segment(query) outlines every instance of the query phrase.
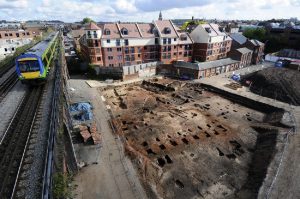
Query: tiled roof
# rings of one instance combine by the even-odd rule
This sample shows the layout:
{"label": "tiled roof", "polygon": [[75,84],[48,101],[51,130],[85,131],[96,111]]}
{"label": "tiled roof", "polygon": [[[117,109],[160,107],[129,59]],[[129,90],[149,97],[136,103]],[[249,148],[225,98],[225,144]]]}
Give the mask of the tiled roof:
{"label": "tiled roof", "polygon": [[221,32],[219,28],[219,25],[215,24],[211,24],[213,23],[209,24],[200,24],[199,26],[203,27],[207,32],[209,36],[226,36],[226,33],[225,32]]}
{"label": "tiled roof", "polygon": [[229,36],[235,41],[242,45],[242,44],[246,43],[247,39],[244,35],[238,33],[234,33]]}
{"label": "tiled roof", "polygon": [[92,22],[88,24],[85,29],[88,30],[100,30],[100,28],[94,23]]}
{"label": "tiled roof", "polygon": [[[176,31],[173,26],[170,20],[158,20],[153,22],[155,23],[157,27],[161,37],[177,37]],[[170,30],[170,34],[166,34],[166,31],[167,29]]]}
{"label": "tiled roof", "polygon": [[251,51],[251,50],[245,47],[236,49],[237,51],[243,54],[245,54],[253,51]]}
{"label": "tiled roof", "polygon": [[[102,28],[103,32],[102,37],[104,39],[117,39],[121,38],[117,25],[114,23],[110,24],[104,24]],[[105,30],[109,30],[110,31],[110,35],[105,35]]]}
{"label": "tiled roof", "polygon": [[84,35],[85,31],[84,29],[79,29],[75,30],[72,30],[72,36],[75,38],[80,37]]}
{"label": "tiled roof", "polygon": [[123,28],[124,29],[127,29],[128,31],[128,35],[126,35],[122,34],[122,37],[125,38],[140,38],[141,36],[137,27],[136,24],[132,23],[120,23],[119,25],[118,23],[119,29],[121,32]]}
{"label": "tiled roof", "polygon": [[[181,32],[183,33],[179,33],[179,42],[177,43],[182,44],[191,44],[192,42],[192,41],[188,33],[187,33]],[[186,40],[183,40],[183,38],[186,38]]]}
{"label": "tiled roof", "polygon": [[156,37],[159,35],[155,35],[155,31],[153,31],[154,27],[154,25],[150,23],[145,23],[147,24],[137,24],[139,28],[142,35],[142,37],[147,38]]}

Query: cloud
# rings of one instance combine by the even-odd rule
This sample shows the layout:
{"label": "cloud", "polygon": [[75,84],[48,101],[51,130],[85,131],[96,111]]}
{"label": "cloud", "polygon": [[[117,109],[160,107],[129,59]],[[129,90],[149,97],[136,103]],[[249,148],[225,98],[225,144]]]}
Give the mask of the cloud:
{"label": "cloud", "polygon": [[[158,18],[159,11],[162,10],[163,18],[169,19],[182,18],[186,19],[191,17],[200,18],[235,19],[262,19],[300,17],[299,8],[300,4],[300,0],[250,0],[164,0],[29,0],[0,0],[0,17],[8,20],[15,19],[21,20],[36,19],[55,19],[62,20],[67,22],[78,21],[85,17],[90,17],[97,21],[136,21],[149,22]],[[28,5],[34,5],[33,7]]]}
{"label": "cloud", "polygon": [[28,0],[0,0],[0,9],[11,9],[26,8],[28,5]]}
{"label": "cloud", "polygon": [[160,1],[154,0],[136,0],[136,7],[142,11],[151,11],[166,10],[174,8],[183,8],[196,6],[198,7],[202,6],[207,5],[213,2],[214,1],[206,0],[158,0]]}

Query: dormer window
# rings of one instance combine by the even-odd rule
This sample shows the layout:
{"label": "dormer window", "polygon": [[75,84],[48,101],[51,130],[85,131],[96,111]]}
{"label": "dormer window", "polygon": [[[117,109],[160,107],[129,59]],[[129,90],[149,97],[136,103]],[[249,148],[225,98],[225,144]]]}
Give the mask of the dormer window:
{"label": "dormer window", "polygon": [[205,29],[207,33],[211,33],[211,29],[207,27],[206,29],[205,27]]}
{"label": "dormer window", "polygon": [[225,32],[224,31],[223,27],[219,27],[219,31],[221,32]]}
{"label": "dormer window", "polygon": [[105,29],[104,31],[104,35],[110,35],[111,33],[109,29]]}
{"label": "dormer window", "polygon": [[180,36],[180,38],[182,41],[186,41],[187,40],[187,36],[183,34],[183,35]]}
{"label": "dormer window", "polygon": [[121,34],[124,35],[128,35],[128,30],[126,28],[122,28],[121,30]]}
{"label": "dormer window", "polygon": [[164,29],[164,33],[167,34],[171,34],[171,29],[167,27],[165,28]]}

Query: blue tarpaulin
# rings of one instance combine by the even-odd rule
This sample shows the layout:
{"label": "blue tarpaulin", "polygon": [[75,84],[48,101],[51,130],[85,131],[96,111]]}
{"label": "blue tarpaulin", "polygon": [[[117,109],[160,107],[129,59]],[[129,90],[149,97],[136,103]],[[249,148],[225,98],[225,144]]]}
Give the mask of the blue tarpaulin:
{"label": "blue tarpaulin", "polygon": [[92,120],[93,116],[92,111],[92,107],[90,103],[84,102],[80,102],[82,103],[76,103],[71,105],[70,108],[70,112],[78,112],[78,113],[74,115],[74,119],[83,121],[88,120]]}

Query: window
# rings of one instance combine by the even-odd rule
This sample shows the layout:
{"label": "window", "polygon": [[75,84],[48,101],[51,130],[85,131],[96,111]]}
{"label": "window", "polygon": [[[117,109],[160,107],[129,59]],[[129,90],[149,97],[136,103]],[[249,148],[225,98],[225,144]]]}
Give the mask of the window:
{"label": "window", "polygon": [[113,60],[113,56],[108,56],[108,60]]}
{"label": "window", "polygon": [[16,36],[19,37],[19,33],[16,33]]}
{"label": "window", "polygon": [[116,42],[116,46],[120,46],[120,39],[117,39]]}
{"label": "window", "polygon": [[131,53],[135,53],[135,48],[133,47],[131,47]]}
{"label": "window", "polygon": [[6,38],[8,35],[6,32],[5,34]]}
{"label": "window", "polygon": [[97,47],[96,52],[98,54],[101,52],[99,47],[98,49]]}
{"label": "window", "polygon": [[14,49],[16,48],[12,47],[12,51],[16,50]]}
{"label": "window", "polygon": [[101,61],[101,57],[97,57],[97,61]]}
{"label": "window", "polygon": [[9,36],[12,36],[12,33],[9,33]]}
{"label": "window", "polygon": [[172,54],[175,56],[178,54],[176,52]]}
{"label": "window", "polygon": [[2,38],[2,35],[0,33],[0,38]]}
{"label": "window", "polygon": [[211,42],[211,37],[209,37],[209,42]]}
{"label": "window", "polygon": [[40,69],[39,63],[36,59],[36,61],[20,61],[18,62],[19,68],[21,72],[30,72],[39,71]]}
{"label": "window", "polygon": [[147,46],[144,46],[144,50],[147,50]]}
{"label": "window", "polygon": [[171,53],[168,53],[168,54],[167,58],[170,59],[171,59]]}
{"label": "window", "polygon": [[171,46],[168,46],[168,51],[171,51]]}
{"label": "window", "polygon": [[131,56],[127,55],[126,54],[125,61],[130,61],[130,57]]}
{"label": "window", "polygon": [[159,44],[159,39],[157,38],[155,38],[155,44]]}
{"label": "window", "polygon": [[138,54],[139,59],[140,58],[140,54]]}
{"label": "window", "polygon": [[125,49],[125,54],[128,54],[129,52],[129,48],[127,46]]}
{"label": "window", "polygon": [[4,48],[5,52],[7,52],[7,48]]}
{"label": "window", "polygon": [[167,28],[164,28],[164,33],[167,34],[171,34],[171,29],[169,27],[165,27]]}
{"label": "window", "polygon": [[118,56],[118,60],[122,60],[122,55],[118,55],[117,58]]}
{"label": "window", "polygon": [[127,47],[129,44],[129,43],[128,39],[125,39],[124,42]]}
{"label": "window", "polygon": [[111,34],[109,29],[105,29],[104,31],[104,35],[110,35]]}
{"label": "window", "polygon": [[184,52],[184,57],[187,57],[188,55],[188,53],[186,52]]}
{"label": "window", "polygon": [[95,41],[95,46],[98,47],[99,45],[98,40]]}
{"label": "window", "polygon": [[131,61],[134,61],[135,60],[135,56],[133,55],[131,55]]}
{"label": "window", "polygon": [[174,41],[177,41],[177,38],[174,38]]}
{"label": "window", "polygon": [[107,39],[107,43],[110,43],[110,39]]}
{"label": "window", "polygon": [[163,38],[163,44],[167,44],[167,39],[165,38]]}
{"label": "window", "polygon": [[171,44],[171,38],[168,38],[168,44]]}
{"label": "window", "polygon": [[124,35],[128,35],[128,30],[126,28],[122,28],[121,30],[121,34]]}
{"label": "window", "polygon": [[117,52],[121,52],[122,50],[122,48],[117,48]]}
{"label": "window", "polygon": [[107,48],[107,52],[112,52],[112,48]]}

